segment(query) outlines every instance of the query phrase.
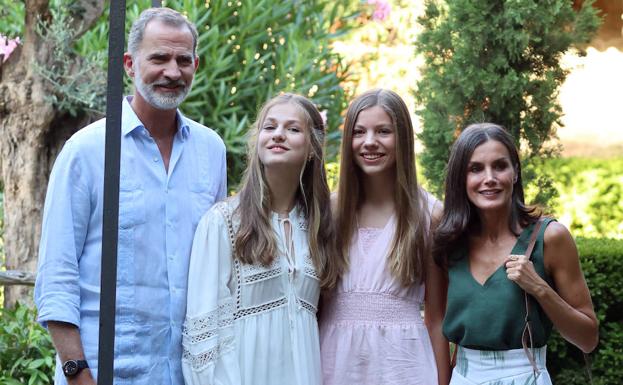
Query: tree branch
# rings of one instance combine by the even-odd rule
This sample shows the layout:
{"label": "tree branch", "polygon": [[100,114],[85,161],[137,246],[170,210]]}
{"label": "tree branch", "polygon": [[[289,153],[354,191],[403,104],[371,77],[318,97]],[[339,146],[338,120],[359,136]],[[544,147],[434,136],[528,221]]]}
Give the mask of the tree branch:
{"label": "tree branch", "polygon": [[0,285],[26,285],[33,286],[35,283],[35,274],[31,272],[27,272],[15,270],[9,270],[5,271],[0,271]]}
{"label": "tree branch", "polygon": [[92,26],[102,14],[104,10],[105,2],[104,0],[80,0],[72,3],[70,11],[70,15],[73,17],[72,27],[76,32],[76,40],[92,27]]}

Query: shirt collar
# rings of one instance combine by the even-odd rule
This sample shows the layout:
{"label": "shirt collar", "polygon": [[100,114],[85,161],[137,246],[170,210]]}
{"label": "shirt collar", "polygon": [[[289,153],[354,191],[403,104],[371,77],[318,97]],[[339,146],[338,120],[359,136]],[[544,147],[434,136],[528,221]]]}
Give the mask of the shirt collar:
{"label": "shirt collar", "polygon": [[[132,108],[130,104],[133,96],[128,96],[123,98],[122,107],[122,136],[125,136],[140,128],[144,128],[144,126]],[[181,140],[185,140],[188,138],[190,127],[188,119],[183,116],[178,108],[176,111],[178,127],[176,135],[180,135]]]}

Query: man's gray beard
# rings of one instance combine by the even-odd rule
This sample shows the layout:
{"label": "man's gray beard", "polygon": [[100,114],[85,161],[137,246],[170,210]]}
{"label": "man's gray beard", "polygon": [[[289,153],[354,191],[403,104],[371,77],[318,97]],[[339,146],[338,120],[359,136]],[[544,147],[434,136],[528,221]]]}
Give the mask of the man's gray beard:
{"label": "man's gray beard", "polygon": [[149,104],[153,107],[160,110],[167,110],[176,109],[184,100],[192,88],[192,82],[184,87],[176,96],[167,96],[159,94],[155,89],[154,83],[147,84],[142,81],[139,70],[138,65],[135,65],[134,71],[135,71],[134,81],[136,89],[147,102]]}

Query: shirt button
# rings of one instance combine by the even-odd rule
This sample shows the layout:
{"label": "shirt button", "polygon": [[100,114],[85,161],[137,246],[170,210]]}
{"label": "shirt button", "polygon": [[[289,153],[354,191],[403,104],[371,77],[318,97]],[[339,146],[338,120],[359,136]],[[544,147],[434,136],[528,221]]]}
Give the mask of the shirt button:
{"label": "shirt button", "polygon": [[158,158],[156,157],[154,157],[153,160],[154,162],[158,162]]}

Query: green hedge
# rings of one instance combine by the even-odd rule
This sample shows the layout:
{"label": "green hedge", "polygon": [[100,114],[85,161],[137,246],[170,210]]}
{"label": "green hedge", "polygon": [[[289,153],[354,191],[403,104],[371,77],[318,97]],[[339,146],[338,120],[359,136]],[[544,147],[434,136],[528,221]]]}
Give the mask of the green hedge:
{"label": "green hedge", "polygon": [[607,159],[583,158],[563,158],[551,159],[543,163],[542,168],[537,173],[543,172],[553,176],[554,187],[558,192],[558,198],[551,202],[551,207],[558,218],[568,224],[574,235],[595,238],[623,238],[623,173],[623,157]]}
{"label": "green hedge", "polygon": [[[609,385],[620,384],[623,377],[623,241],[611,239],[583,238],[578,238],[577,243],[582,262],[582,266],[592,297],[596,313],[600,323],[600,341],[598,347],[591,355],[593,377],[595,385]],[[550,340],[548,344],[548,366],[555,384],[576,385],[587,383],[584,366],[584,360],[580,350],[565,341],[556,333]]]}

